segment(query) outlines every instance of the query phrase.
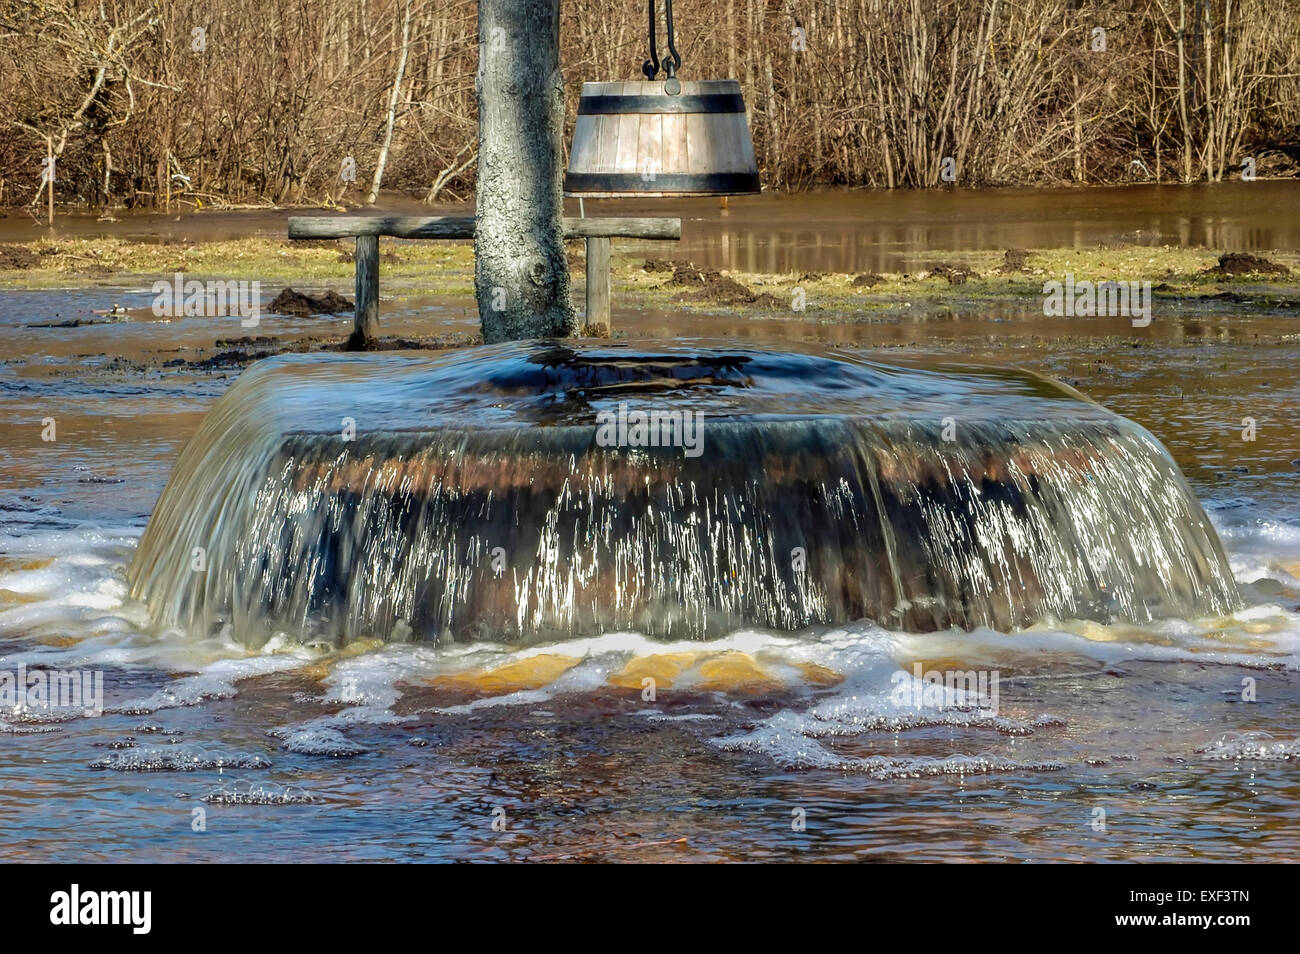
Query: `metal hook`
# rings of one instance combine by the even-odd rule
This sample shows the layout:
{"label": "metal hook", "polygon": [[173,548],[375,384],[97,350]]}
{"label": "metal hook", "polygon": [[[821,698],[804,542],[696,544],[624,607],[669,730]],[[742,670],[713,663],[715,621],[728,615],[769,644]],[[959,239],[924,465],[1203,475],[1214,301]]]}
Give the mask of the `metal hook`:
{"label": "metal hook", "polygon": [[656,17],[655,0],[648,0],[649,46],[650,58],[643,63],[642,70],[648,79],[653,81],[660,70],[660,61],[657,54],[656,43]]}
{"label": "metal hook", "polygon": [[668,79],[673,79],[681,64],[681,58],[675,46],[673,7],[673,0],[665,0],[666,10],[666,21],[667,41],[670,54],[670,58],[665,58],[664,69]]}
{"label": "metal hook", "polygon": [[650,58],[643,63],[642,70],[649,80],[654,80],[662,68],[668,80],[674,79],[676,72],[680,69],[681,57],[675,46],[673,7],[673,0],[665,0],[665,22],[669,54],[661,62],[657,54],[656,33],[657,20],[655,0],[648,0],[648,30]]}

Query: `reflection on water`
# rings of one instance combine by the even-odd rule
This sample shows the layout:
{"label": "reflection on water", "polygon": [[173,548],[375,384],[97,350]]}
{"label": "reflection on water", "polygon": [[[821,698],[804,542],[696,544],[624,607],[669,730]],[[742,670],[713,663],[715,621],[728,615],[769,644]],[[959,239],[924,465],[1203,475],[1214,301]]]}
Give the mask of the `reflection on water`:
{"label": "reflection on water", "polygon": [[[657,199],[585,200],[586,215],[676,216],[683,219],[683,239],[677,243],[647,243],[653,254],[690,259],[703,266],[766,273],[900,271],[917,266],[907,258],[931,249],[957,250],[1082,247],[1104,244],[1171,245],[1247,251],[1300,247],[1300,222],[1293,211],[1300,206],[1300,180],[1178,185],[1140,185],[1090,188],[890,191],[833,191],[732,197],[724,211],[717,199]],[[115,223],[98,222],[93,215],[61,217],[55,234],[65,236],[109,235],[148,238],[161,242],[200,241],[257,235],[284,238],[288,214],[303,214],[304,210],[256,212],[207,212],[186,216],[120,213]],[[413,200],[387,199],[384,211],[414,215],[473,214],[470,206],[427,207]],[[13,218],[0,221],[0,241],[27,240],[49,234],[34,223]],[[566,214],[579,215],[577,200],[566,202]]]}
{"label": "reflection on water", "polygon": [[919,267],[908,257],[932,249],[958,250],[1081,247],[1109,244],[1175,245],[1230,250],[1263,250],[1300,247],[1300,223],[1293,211],[1300,205],[1300,181],[1042,190],[1034,189],[827,192],[731,199],[725,211],[709,200],[587,202],[587,214],[677,215],[683,217],[683,238],[677,247],[662,246],[657,252],[717,268],[766,273],[904,271]]}

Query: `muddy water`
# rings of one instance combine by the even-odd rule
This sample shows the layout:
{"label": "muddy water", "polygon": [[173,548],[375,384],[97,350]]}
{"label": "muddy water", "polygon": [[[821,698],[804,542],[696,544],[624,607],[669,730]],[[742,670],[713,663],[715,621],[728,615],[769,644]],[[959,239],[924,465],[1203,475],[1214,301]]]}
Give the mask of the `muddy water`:
{"label": "muddy water", "polygon": [[[1140,185],[1083,189],[1013,189],[906,192],[867,191],[733,197],[725,210],[717,199],[590,200],[580,209],[577,200],[566,200],[566,214],[673,216],[683,219],[682,241],[657,245],[659,252],[713,267],[751,272],[787,273],[805,271],[904,271],[910,256],[932,249],[960,250],[1079,247],[1112,244],[1199,246],[1224,250],[1251,251],[1300,248],[1300,181],[1285,180],[1186,185]],[[126,236],[160,241],[207,241],[258,235],[283,238],[288,214],[317,214],[307,209],[294,213],[277,211],[203,212],[194,215],[115,212],[113,222],[90,215],[71,215],[59,218],[55,234],[66,236]],[[0,242],[33,239],[50,233],[29,218],[15,214],[0,221]],[[414,215],[469,215],[472,205],[430,206],[395,198],[385,203],[385,211]]]}
{"label": "muddy water", "polygon": [[[0,294],[0,670],[42,666],[103,671],[105,714],[92,718],[0,710],[0,826],[18,857],[39,860],[601,859],[1152,860],[1288,860],[1300,847],[1300,405],[1300,340],[1287,317],[1242,315],[1230,307],[1161,315],[1148,330],[1105,319],[1047,319],[1014,311],[866,321],[854,314],[771,319],[661,314],[615,318],[630,334],[720,336],[793,348],[808,340],[871,353],[879,347],[1019,365],[1056,376],[1147,428],[1171,450],[1220,533],[1247,608],[1229,617],[1173,620],[1142,627],[1062,620],[1019,631],[912,635],[861,623],[794,634],[746,630],[704,642],[660,642],[635,634],[575,638],[537,647],[469,646],[450,651],[359,643],[340,654],[275,642],[251,654],[229,640],[158,631],[126,593],[125,570],[177,453],[237,369],[170,364],[213,354],[214,341],[248,333],[229,319],[150,320],[144,288]],[[922,667],[995,669],[1002,677],[997,715],[909,710],[888,695],[893,674]],[[391,313],[392,332],[466,331],[474,322],[464,303],[404,302]],[[346,331],[347,321],[264,318],[258,334],[298,338]],[[35,330],[23,324],[92,315],[117,301],[132,309],[133,322]],[[642,698],[643,674],[655,673],[657,697]],[[41,441],[42,420],[56,419],[57,440]],[[1288,244],[1271,233],[1260,247]]]}
{"label": "muddy water", "polygon": [[912,255],[932,249],[962,250],[1075,247],[1109,244],[1177,245],[1242,250],[1300,247],[1300,225],[1294,211],[1300,204],[1300,182],[1233,183],[1222,186],[1136,186],[1080,190],[1013,189],[978,191],[816,193],[811,195],[773,195],[731,199],[724,211],[716,201],[659,204],[655,201],[587,203],[587,214],[679,215],[684,217],[682,251],[698,264],[750,272],[786,273],[807,271],[860,272],[904,271]]}

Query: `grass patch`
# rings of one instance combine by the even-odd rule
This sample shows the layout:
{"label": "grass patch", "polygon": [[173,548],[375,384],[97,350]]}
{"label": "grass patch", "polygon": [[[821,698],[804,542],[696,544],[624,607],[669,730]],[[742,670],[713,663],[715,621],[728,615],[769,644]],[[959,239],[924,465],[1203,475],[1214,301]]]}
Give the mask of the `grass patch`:
{"label": "grass patch", "polygon": [[911,256],[908,271],[879,274],[869,287],[854,284],[855,275],[842,273],[725,273],[760,297],[758,303],[720,309],[715,303],[692,302],[663,270],[645,271],[638,260],[615,260],[614,281],[621,291],[640,297],[646,304],[701,311],[794,310],[801,291],[805,311],[837,312],[887,311],[914,307],[970,309],[992,302],[1019,305],[1042,302],[1044,282],[1073,274],[1077,281],[1150,281],[1155,299],[1191,300],[1210,299],[1229,293],[1238,299],[1272,305],[1279,301],[1300,304],[1300,254],[1272,252],[1266,257],[1293,270],[1290,276],[1250,275],[1227,279],[1205,274],[1220,260],[1218,252],[1197,248],[1132,246],[1029,250],[1023,270],[1005,271],[1003,251],[927,252]]}
{"label": "grass patch", "polygon": [[[687,312],[791,314],[802,295],[803,311],[835,313],[886,312],[911,308],[968,310],[999,302],[1021,307],[1041,299],[1043,282],[1073,274],[1078,281],[1150,281],[1156,299],[1193,300],[1230,294],[1238,301],[1294,307],[1300,297],[1300,254],[1273,251],[1265,256],[1292,269],[1290,276],[1247,275],[1227,279],[1206,274],[1218,261],[1218,252],[1201,248],[1123,245],[1029,250],[1022,270],[1006,270],[1003,251],[925,252],[910,256],[903,271],[873,277],[870,286],[855,283],[853,273],[724,273],[753,294],[753,302],[710,301],[673,282],[672,270],[645,271],[643,254],[629,250],[615,253],[612,274],[616,298],[623,306],[668,308]],[[116,238],[50,239],[0,246],[0,288],[44,288],[149,282],[182,271],[187,278],[259,281],[272,285],[349,290],[354,277],[352,240],[296,242],[267,236],[217,241],[164,243]],[[472,242],[383,239],[380,244],[382,290],[394,296],[473,297],[474,260]],[[568,243],[575,294],[582,288],[580,243]]]}
{"label": "grass patch", "polygon": [[[88,280],[105,284],[170,277],[178,271],[188,278],[260,281],[273,284],[306,283],[348,284],[354,279],[353,242],[301,242],[264,238],[252,238],[190,243],[161,243],[112,238],[41,240],[18,245],[35,254],[35,262],[28,267],[0,270],[0,287],[15,288],[65,287],[72,282],[83,284]],[[381,281],[417,282],[429,293],[463,294],[473,289],[473,251],[471,243],[380,239]]]}

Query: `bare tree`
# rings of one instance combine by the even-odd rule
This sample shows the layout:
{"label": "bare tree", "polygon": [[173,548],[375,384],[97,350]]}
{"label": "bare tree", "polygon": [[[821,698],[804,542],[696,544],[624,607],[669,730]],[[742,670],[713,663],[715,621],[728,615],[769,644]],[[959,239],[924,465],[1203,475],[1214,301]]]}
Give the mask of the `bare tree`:
{"label": "bare tree", "polygon": [[[1293,0],[692,0],[677,9],[677,41],[693,77],[734,75],[742,84],[763,181],[770,189],[831,185],[930,187],[946,184],[939,169],[954,165],[961,185],[1127,181],[1136,169],[1187,180],[1228,178],[1248,155],[1262,160],[1261,174],[1294,174],[1300,159],[1300,25]],[[88,203],[246,205],[358,202],[381,187],[444,202],[470,198],[478,160],[476,98],[478,0],[327,0],[0,0],[0,176],[7,201],[26,202],[39,187],[47,136],[54,137],[60,200]],[[568,83],[567,120],[572,123],[582,79],[635,80],[645,53],[645,0],[562,0],[560,57]],[[1104,52],[1094,51],[1091,39],[1099,27],[1110,35]]]}
{"label": "bare tree", "polygon": [[367,197],[367,204],[372,205],[376,202],[382,182],[393,138],[393,134],[404,75],[409,57],[412,8],[411,0],[405,0],[401,36],[400,50],[396,72],[389,98],[384,139],[377,160],[371,187]]}

